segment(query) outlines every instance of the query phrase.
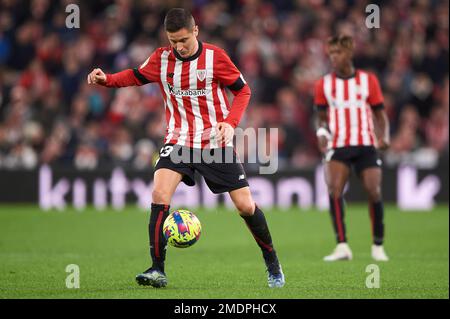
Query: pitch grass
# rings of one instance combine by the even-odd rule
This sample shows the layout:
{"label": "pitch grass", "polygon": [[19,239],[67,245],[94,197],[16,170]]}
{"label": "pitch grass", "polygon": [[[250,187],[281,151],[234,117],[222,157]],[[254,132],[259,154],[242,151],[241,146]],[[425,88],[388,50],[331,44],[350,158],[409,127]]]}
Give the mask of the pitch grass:
{"label": "pitch grass", "polygon": [[[266,275],[260,251],[240,217],[236,213],[223,208],[216,210],[195,210],[204,227],[200,241],[188,250],[169,247],[166,271],[169,277],[169,286],[162,289],[138,286],[134,280],[135,275],[146,268],[149,264],[147,229],[148,214],[133,207],[121,212],[112,211],[96,212],[92,210],[81,212],[70,210],[63,212],[43,212],[32,206],[0,206],[0,298],[234,298],[285,298],[289,299],[330,298],[449,298],[449,214],[447,206],[441,206],[428,213],[400,212],[393,206],[386,206],[386,250],[391,259],[388,263],[379,263],[381,288],[377,289],[366,289],[366,266],[374,263],[370,257],[371,236],[367,208],[363,205],[349,204],[347,216],[349,240],[355,259],[350,262],[324,263],[321,258],[334,248],[334,240],[328,214],[324,212],[298,210],[266,210],[266,215],[287,280],[284,289],[270,289],[266,287]],[[65,285],[67,264],[77,264],[80,268],[80,289],[67,289]]]}

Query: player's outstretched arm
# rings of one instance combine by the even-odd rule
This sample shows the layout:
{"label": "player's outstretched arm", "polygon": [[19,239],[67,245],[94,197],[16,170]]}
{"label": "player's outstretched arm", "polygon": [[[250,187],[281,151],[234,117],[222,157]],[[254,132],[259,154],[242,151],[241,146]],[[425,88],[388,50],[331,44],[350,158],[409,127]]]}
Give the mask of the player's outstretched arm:
{"label": "player's outstretched arm", "polygon": [[373,109],[374,116],[375,132],[377,136],[379,149],[384,150],[388,148],[390,144],[390,127],[388,118],[386,113],[384,109],[382,108],[375,108],[377,109]]}
{"label": "player's outstretched arm", "polygon": [[136,71],[132,69],[128,69],[117,73],[111,74],[106,74],[99,68],[95,68],[87,77],[88,84],[96,84],[108,87],[114,87],[118,88],[123,87],[144,85],[136,76],[135,73]]}
{"label": "player's outstretched arm", "polygon": [[331,138],[331,134],[328,125],[328,108],[329,110],[328,101],[325,95],[323,85],[324,87],[324,79],[322,78],[315,82],[314,89],[314,102],[316,113],[316,134],[318,141],[318,147],[321,153],[324,154],[327,152],[328,143]]}
{"label": "player's outstretched arm", "polygon": [[316,133],[318,140],[318,146],[321,153],[325,154],[327,150],[328,141],[330,140],[331,136],[328,126],[328,114],[326,109],[322,108],[316,108],[317,110],[317,120],[316,125],[317,129]]}
{"label": "player's outstretched arm", "polygon": [[224,50],[220,49],[216,51],[214,73],[219,82],[230,90],[234,96],[228,115],[223,121],[224,122],[217,123],[217,137],[218,141],[227,143],[233,138],[235,129],[239,123],[249,103],[251,95],[251,91],[249,86],[244,79],[242,75]]}
{"label": "player's outstretched arm", "polygon": [[223,142],[226,144],[233,139],[235,127],[238,125],[248,105],[251,95],[251,91],[248,85],[246,83],[243,87],[238,90],[231,90],[234,96],[232,104],[230,108],[230,112],[227,117],[224,121],[217,124],[217,132],[218,130],[217,138],[219,142]]}

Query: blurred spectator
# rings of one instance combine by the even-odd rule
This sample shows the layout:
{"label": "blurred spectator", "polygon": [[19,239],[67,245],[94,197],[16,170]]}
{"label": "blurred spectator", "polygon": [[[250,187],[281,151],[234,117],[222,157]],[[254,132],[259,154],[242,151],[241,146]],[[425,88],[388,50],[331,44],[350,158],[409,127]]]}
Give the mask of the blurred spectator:
{"label": "blurred spectator", "polygon": [[8,155],[4,157],[3,161],[3,167],[9,169],[31,169],[35,168],[38,162],[37,154],[35,152],[30,146],[22,142],[14,145]]}
{"label": "blurred spectator", "polygon": [[133,150],[132,139],[130,133],[123,127],[119,127],[114,133],[111,142],[110,141],[109,153],[114,164],[126,164],[130,162],[132,158],[133,154]]}
{"label": "blurred spectator", "polygon": [[397,164],[408,159],[411,153],[419,148],[421,142],[416,133],[420,126],[420,117],[418,111],[411,105],[407,105],[402,111],[400,115],[399,128],[392,138],[390,147],[387,152],[386,157],[386,161],[388,165]]}
{"label": "blurred spectator", "polygon": [[427,145],[437,152],[448,152],[449,142],[449,116],[448,111],[443,107],[433,108],[429,119],[425,125],[425,133]]}
{"label": "blurred spectator", "polygon": [[63,148],[64,146],[61,140],[60,140],[55,137],[52,136],[47,139],[40,157],[40,162],[46,164],[50,164],[54,163],[62,156],[63,152]]}
{"label": "blurred spectator", "polygon": [[399,155],[411,152],[419,146],[419,140],[416,133],[420,125],[420,117],[418,113],[413,106],[409,105],[402,110],[400,117],[400,122],[399,127],[396,133],[392,138],[390,149],[391,152],[399,154]]}
{"label": "blurred spectator", "polygon": [[434,105],[433,92],[433,83],[429,77],[425,73],[421,73],[416,75],[413,79],[410,87],[411,91],[411,98],[410,102],[414,105],[422,118],[428,118],[429,115]]}
{"label": "blurred spectator", "polygon": [[77,169],[84,170],[92,170],[98,167],[99,162],[98,151],[94,145],[81,143],[78,146],[75,154],[74,165]]}
{"label": "blurred spectator", "polygon": [[135,157],[133,161],[133,167],[140,170],[148,169],[148,168],[152,163],[153,155],[155,151],[155,147],[154,143],[147,139],[141,139],[136,143],[135,148]]}

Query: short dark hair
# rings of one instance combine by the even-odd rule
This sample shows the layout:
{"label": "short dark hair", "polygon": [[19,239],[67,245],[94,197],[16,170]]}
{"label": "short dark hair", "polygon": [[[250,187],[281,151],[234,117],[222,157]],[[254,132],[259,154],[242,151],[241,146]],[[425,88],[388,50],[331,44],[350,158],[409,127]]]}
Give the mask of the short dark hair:
{"label": "short dark hair", "polygon": [[352,36],[340,34],[342,35],[336,35],[329,38],[327,42],[328,44],[328,46],[337,45],[338,45],[346,49],[353,51],[354,45]]}
{"label": "short dark hair", "polygon": [[169,10],[166,15],[164,21],[164,27],[167,32],[176,32],[183,28],[185,28],[191,32],[195,24],[195,21],[190,11],[182,8],[174,8]]}

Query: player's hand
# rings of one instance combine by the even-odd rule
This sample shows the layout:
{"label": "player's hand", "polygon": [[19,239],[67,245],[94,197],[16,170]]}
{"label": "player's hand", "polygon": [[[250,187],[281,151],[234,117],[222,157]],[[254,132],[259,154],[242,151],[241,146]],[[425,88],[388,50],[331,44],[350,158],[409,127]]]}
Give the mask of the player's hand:
{"label": "player's hand", "polygon": [[318,139],[318,143],[319,151],[323,154],[325,154],[327,152],[328,140],[325,136],[319,136]]}
{"label": "player's hand", "polygon": [[389,148],[390,144],[390,141],[389,140],[384,138],[380,138],[378,141],[378,148],[383,151]]}
{"label": "player's hand", "polygon": [[225,122],[221,122],[217,124],[217,142],[220,143],[225,143],[225,145],[229,143],[233,138],[234,134],[234,128],[229,124]]}
{"label": "player's hand", "polygon": [[106,74],[99,68],[95,68],[88,76],[87,78],[88,84],[94,84],[105,85],[106,83]]}

